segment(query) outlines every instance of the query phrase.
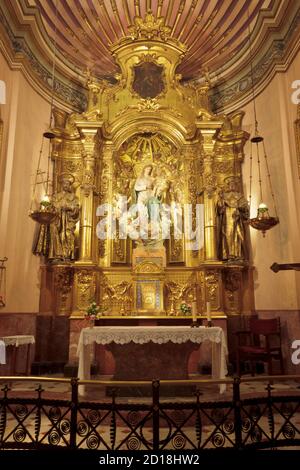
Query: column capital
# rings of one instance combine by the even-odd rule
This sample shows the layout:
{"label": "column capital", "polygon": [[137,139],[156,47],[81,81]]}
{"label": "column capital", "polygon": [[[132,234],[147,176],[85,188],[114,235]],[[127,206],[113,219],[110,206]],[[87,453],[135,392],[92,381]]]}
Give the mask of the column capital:
{"label": "column capital", "polygon": [[203,141],[202,143],[204,151],[204,158],[207,158],[208,156],[213,154],[215,144],[216,136],[217,131],[222,127],[223,123],[222,121],[207,121],[197,120],[196,122],[196,126],[200,131]]}
{"label": "column capital", "polygon": [[102,126],[102,122],[94,121],[76,121],[76,125],[80,134],[85,156],[89,158],[94,158],[94,153],[96,141],[96,138],[98,131]]}

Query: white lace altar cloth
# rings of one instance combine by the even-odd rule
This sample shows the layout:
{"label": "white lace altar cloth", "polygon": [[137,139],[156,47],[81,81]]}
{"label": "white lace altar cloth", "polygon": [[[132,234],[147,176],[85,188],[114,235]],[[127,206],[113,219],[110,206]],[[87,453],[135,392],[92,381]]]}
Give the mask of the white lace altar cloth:
{"label": "white lace altar cloth", "polygon": [[17,347],[21,345],[28,344],[33,344],[35,343],[35,339],[33,335],[16,335],[14,336],[8,336],[0,337],[0,340],[4,342],[5,346],[9,346],[11,345]]}
{"label": "white lace altar cloth", "polygon": [[5,344],[3,340],[0,340],[0,364],[6,364],[6,349]]}
{"label": "white lace altar cloth", "polygon": [[[150,342],[158,344],[163,344],[169,342],[180,344],[190,341],[199,345],[206,340],[212,342],[212,377],[215,379],[224,379],[227,373],[227,344],[223,330],[219,327],[204,327],[192,328],[188,326],[139,326],[131,327],[125,326],[123,327],[99,327],[85,328],[81,330],[77,351],[79,358],[78,376],[80,380],[86,380],[90,379],[90,370],[93,353],[92,347],[93,343],[105,345],[113,342],[119,344],[127,344],[131,342],[138,344],[144,344]],[[226,390],[226,384],[220,384],[220,394]],[[79,386],[79,393],[83,395],[85,392],[85,386]]]}

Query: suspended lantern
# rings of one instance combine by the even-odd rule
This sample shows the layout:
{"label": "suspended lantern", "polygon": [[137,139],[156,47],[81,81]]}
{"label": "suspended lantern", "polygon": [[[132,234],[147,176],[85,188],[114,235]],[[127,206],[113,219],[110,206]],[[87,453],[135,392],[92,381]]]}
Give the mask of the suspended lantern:
{"label": "suspended lantern", "polygon": [[[250,208],[252,196],[251,192],[252,188],[253,148],[253,143],[256,148],[256,152],[258,172],[258,179],[260,195],[260,200],[259,204],[257,208],[257,213],[256,217],[249,219],[250,226],[257,230],[261,231],[264,237],[266,232],[278,224],[279,220],[276,207],[275,200],[268,163],[263,137],[260,136],[257,131],[257,121],[256,124],[256,134],[251,140],[250,167]],[[275,217],[270,216],[268,207],[264,201],[262,183],[261,171],[260,154],[260,145],[263,151],[267,172],[268,181],[273,202],[274,208]]]}
{"label": "suspended lantern", "polygon": [[[37,170],[35,177],[33,192],[29,215],[33,220],[43,225],[49,225],[56,217],[56,211],[51,202],[51,197],[49,192],[50,184],[51,147],[51,140],[56,136],[52,128],[52,122],[54,99],[55,70],[56,62],[56,44],[57,22],[57,0],[56,0],[55,9],[55,23],[53,47],[52,79],[51,84],[51,92],[50,115],[48,129],[44,132],[40,151]],[[45,173],[40,168],[43,150],[44,139],[49,139],[48,161],[46,178],[44,178]],[[39,204],[39,208],[36,210],[32,209],[35,202],[36,191],[39,184],[43,184],[45,187],[45,192]]]}
{"label": "suspended lantern", "polygon": [[[36,171],[30,208],[29,215],[33,220],[43,225],[48,225],[53,222],[56,216],[56,211],[54,207],[51,202],[50,193],[50,158],[51,160],[50,151],[50,144],[49,146],[48,159],[47,172],[42,171],[40,167],[43,153],[43,149],[44,137],[43,137],[39,155],[38,166]],[[38,209],[33,210],[33,207],[36,202],[36,195],[37,189],[39,185],[42,185],[44,189],[44,194],[40,200]]]}
{"label": "suspended lantern", "polygon": [[[252,181],[253,177],[252,173],[253,167],[253,146],[255,149],[258,172],[258,179],[260,195],[260,200],[257,209],[257,215],[253,218],[249,218],[248,222],[251,227],[262,232],[263,237],[265,237],[265,233],[279,223],[274,193],[272,185],[268,162],[268,160],[263,137],[259,134],[255,99],[253,74],[252,53],[250,34],[249,9],[248,11],[248,32],[249,48],[251,72],[252,95],[255,125],[255,129],[254,136],[250,139],[251,143],[250,162],[250,183],[249,206],[249,210],[251,210],[252,192]],[[262,178],[260,156],[263,152],[264,157],[270,192],[272,197],[275,216],[270,216],[268,207],[264,199],[262,184]]]}

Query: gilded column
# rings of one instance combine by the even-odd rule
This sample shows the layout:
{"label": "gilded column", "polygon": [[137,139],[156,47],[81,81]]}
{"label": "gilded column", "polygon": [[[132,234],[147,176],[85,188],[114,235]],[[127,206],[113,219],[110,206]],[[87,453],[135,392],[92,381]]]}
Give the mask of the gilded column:
{"label": "gilded column", "polygon": [[80,232],[80,248],[78,264],[93,264],[94,260],[93,259],[92,242],[93,238],[93,203],[95,184],[95,149],[97,133],[100,126],[99,123],[88,122],[77,122],[76,124],[80,132],[83,146],[83,171],[81,189],[81,209]]}
{"label": "gilded column", "polygon": [[110,230],[112,230],[111,223],[112,209],[111,204],[113,189],[113,155],[114,147],[111,142],[108,141],[104,143],[102,148],[101,165],[101,180],[99,181],[100,193],[100,204],[102,205],[107,204],[105,215],[107,222],[106,228],[107,232],[107,236],[106,239],[99,239],[98,244],[99,264],[103,267],[109,267],[111,263],[111,251],[112,243]]}
{"label": "gilded column", "polygon": [[204,227],[205,249],[205,261],[217,261],[216,225],[215,208],[215,192],[217,184],[216,177],[213,170],[214,150],[215,141],[214,137],[217,129],[221,127],[221,123],[215,122],[203,122],[201,125],[201,132],[203,139],[204,161],[204,173],[203,177],[204,197]]}

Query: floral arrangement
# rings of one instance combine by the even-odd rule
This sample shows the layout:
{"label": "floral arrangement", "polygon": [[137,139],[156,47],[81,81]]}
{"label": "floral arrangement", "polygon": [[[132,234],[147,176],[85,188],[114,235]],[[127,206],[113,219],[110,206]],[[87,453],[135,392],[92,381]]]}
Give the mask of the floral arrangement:
{"label": "floral arrangement", "polygon": [[85,317],[91,320],[94,320],[98,318],[103,314],[105,310],[104,308],[97,305],[96,302],[92,302],[87,308],[85,313]]}
{"label": "floral arrangement", "polygon": [[190,305],[185,302],[184,302],[180,304],[180,310],[183,315],[189,315],[191,313],[192,309],[191,310],[191,305]]}

